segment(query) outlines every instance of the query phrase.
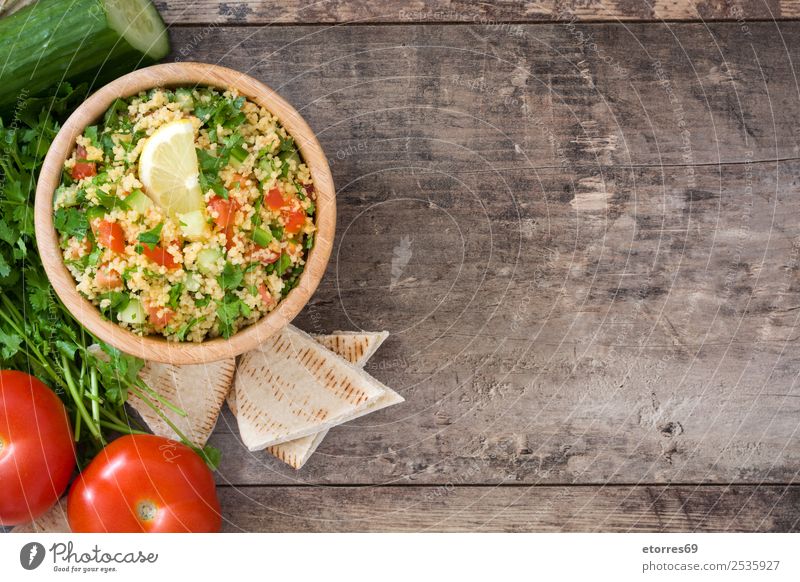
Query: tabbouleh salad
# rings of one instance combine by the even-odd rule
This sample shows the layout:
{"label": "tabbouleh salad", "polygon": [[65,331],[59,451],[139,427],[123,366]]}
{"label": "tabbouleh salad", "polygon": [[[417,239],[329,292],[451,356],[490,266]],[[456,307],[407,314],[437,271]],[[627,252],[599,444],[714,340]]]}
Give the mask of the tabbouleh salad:
{"label": "tabbouleh salad", "polygon": [[264,316],[297,284],[314,241],[315,190],[308,167],[303,162],[292,138],[270,112],[233,92],[207,88],[156,89],[112,103],[101,124],[89,127],[77,139],[75,151],[65,162],[62,182],[55,194],[55,224],[66,264],[77,283],[77,289],[107,317],[139,335],[160,334],[170,340],[199,342],[211,337],[228,337]]}

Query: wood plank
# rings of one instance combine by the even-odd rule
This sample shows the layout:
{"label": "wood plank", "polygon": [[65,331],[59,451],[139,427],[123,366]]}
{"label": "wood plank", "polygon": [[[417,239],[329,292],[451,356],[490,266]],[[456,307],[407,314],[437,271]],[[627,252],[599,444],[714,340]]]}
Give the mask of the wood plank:
{"label": "wood plank", "polygon": [[[797,333],[798,245],[800,200],[784,187],[800,170],[800,163],[760,164],[697,168],[697,188],[691,191],[680,184],[683,169],[622,171],[604,175],[616,192],[602,212],[575,209],[574,197],[562,195],[570,177],[554,173],[542,179],[541,190],[532,176],[504,174],[516,190],[532,192],[520,205],[492,198],[482,175],[460,175],[444,181],[437,173],[410,176],[388,171],[367,183],[361,181],[340,190],[340,233],[333,256],[347,257],[334,263],[298,325],[315,332],[348,327],[387,329],[393,334],[370,362],[370,372],[405,396],[407,403],[333,430],[300,475],[240,445],[233,420],[224,416],[211,442],[223,449],[222,479],[236,484],[285,483],[296,479],[311,483],[395,482],[438,483],[468,473],[471,483],[542,482],[793,481],[800,461],[798,441]],[[392,254],[406,235],[414,253],[399,284],[392,289]],[[459,209],[454,200],[472,187],[482,198],[485,213],[467,199]]]}
{"label": "wood plank", "polygon": [[798,157],[800,143],[794,124],[800,112],[800,95],[791,63],[800,62],[800,43],[790,41],[800,33],[800,23],[751,23],[747,36],[736,23],[708,25],[636,25],[522,26],[522,35],[510,35],[494,29],[477,31],[470,27],[405,26],[242,28],[183,28],[172,30],[174,58],[219,63],[253,74],[280,92],[311,122],[341,179],[353,179],[364,163],[395,164],[399,160],[415,167],[437,168],[443,172],[584,166],[598,170],[608,166],[713,164]]}
{"label": "wood plank", "polygon": [[[217,62],[250,72],[279,90],[305,114],[332,160],[339,207],[337,241],[326,277],[297,325],[316,334],[338,329],[388,329],[392,335],[370,364],[373,374],[405,395],[407,403],[334,430],[300,474],[242,448],[226,415],[211,440],[224,451],[220,481],[237,484],[340,483],[445,483],[467,474],[471,483],[795,482],[800,455],[797,416],[800,393],[796,384],[800,230],[795,182],[800,171],[795,123],[800,109],[789,57],[800,57],[796,41],[785,48],[772,23],[750,25],[767,84],[761,87],[752,51],[736,23],[704,26],[587,26],[599,48],[585,53],[565,27],[527,27],[525,38],[488,34],[480,52],[466,27],[405,26],[255,29],[213,28],[201,44],[191,44],[204,29],[175,29],[176,46],[192,46],[185,57]],[[611,56],[636,74],[623,84],[603,56]],[[785,39],[798,38],[800,23],[785,23],[778,28]],[[738,73],[734,81],[718,81],[720,63]],[[683,129],[690,131],[691,156],[685,157]],[[630,48],[629,33],[643,43],[641,53]],[[649,59],[656,59],[667,79],[651,68]],[[482,78],[483,87],[462,81]]]}
{"label": "wood plank", "polygon": [[798,532],[800,492],[799,487],[691,486],[588,487],[463,487],[451,484],[438,487],[339,487],[335,488],[301,487],[277,487],[219,488],[225,518],[224,531],[305,532],[605,532]]}
{"label": "wood plank", "polygon": [[162,15],[169,24],[203,24],[210,23],[261,24],[360,23],[383,22],[433,23],[454,22],[499,26],[503,23],[528,23],[562,21],[616,21],[667,20],[671,21],[764,20],[795,18],[800,16],[800,3],[796,0],[772,0],[756,2],[735,2],[683,0],[644,0],[636,2],[620,2],[616,0],[543,0],[534,2],[529,0],[505,0],[501,2],[473,2],[469,0],[394,0],[390,2],[377,2],[366,0],[331,0],[323,2],[308,0],[286,0],[282,2],[266,2],[262,0],[223,2],[216,0],[155,0]]}

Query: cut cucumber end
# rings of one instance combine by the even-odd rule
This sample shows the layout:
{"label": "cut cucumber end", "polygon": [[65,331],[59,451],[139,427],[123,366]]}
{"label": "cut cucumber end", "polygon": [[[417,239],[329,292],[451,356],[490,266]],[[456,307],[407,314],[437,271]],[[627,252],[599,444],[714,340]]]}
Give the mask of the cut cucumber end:
{"label": "cut cucumber end", "polygon": [[166,56],[170,50],[167,30],[157,10],[149,0],[104,0],[104,3],[109,25],[118,33],[132,46],[152,59],[159,60]]}

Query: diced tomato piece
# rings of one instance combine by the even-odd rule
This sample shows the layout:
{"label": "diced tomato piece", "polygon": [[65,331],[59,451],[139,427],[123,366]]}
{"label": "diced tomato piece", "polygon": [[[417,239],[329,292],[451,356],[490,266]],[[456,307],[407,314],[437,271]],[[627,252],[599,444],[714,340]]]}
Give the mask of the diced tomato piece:
{"label": "diced tomato piece", "polygon": [[277,188],[272,188],[267,194],[265,200],[268,208],[272,210],[278,210],[286,203],[279,189]]}
{"label": "diced tomato piece", "polygon": [[77,181],[87,177],[90,177],[96,175],[96,166],[95,162],[77,161],[78,160],[85,160],[87,154],[85,148],[82,146],[77,146],[77,160],[71,171],[71,175],[72,179]]}
{"label": "diced tomato piece", "polygon": [[266,285],[263,283],[259,286],[258,291],[265,305],[268,307],[275,304],[275,300],[270,293]]}
{"label": "diced tomato piece", "polygon": [[174,256],[167,251],[163,246],[157,246],[151,247],[146,244],[142,244],[142,253],[149,259],[159,265],[167,267],[167,269],[172,270],[178,268],[179,264],[175,260]]}
{"label": "diced tomato piece", "polygon": [[93,246],[91,242],[87,237],[73,245],[71,242],[70,246],[68,250],[68,255],[70,259],[75,260],[79,259],[87,254],[91,253]]}
{"label": "diced tomato piece", "polygon": [[112,290],[122,286],[122,278],[119,272],[109,266],[107,262],[98,267],[95,278],[96,285],[100,288],[106,290]]}
{"label": "diced tomato piece", "polygon": [[102,219],[94,221],[91,226],[96,239],[101,245],[117,253],[124,253],[126,244],[124,231],[121,225],[118,223]]}
{"label": "diced tomato piece", "polygon": [[275,262],[280,258],[280,254],[263,247],[255,247],[257,248],[250,253],[250,260],[258,261],[265,265],[271,264]]}
{"label": "diced tomato piece", "polygon": [[233,188],[238,183],[240,188],[243,188],[245,186],[245,182],[252,177],[249,175],[246,176],[240,173],[234,173],[231,177],[231,184]]}
{"label": "diced tomato piece", "polygon": [[305,224],[306,216],[305,212],[301,209],[291,210],[284,212],[283,217],[285,222],[284,227],[285,232],[291,234],[295,234],[299,232]]}
{"label": "diced tomato piece", "polygon": [[236,233],[235,232],[235,227],[232,225],[228,225],[230,226],[226,227],[224,232],[226,237],[226,241],[225,245],[228,252],[234,246]]}
{"label": "diced tomato piece", "polygon": [[175,313],[171,308],[165,307],[146,305],[150,323],[157,328],[163,328],[170,322],[175,315]]}
{"label": "diced tomato piece", "polygon": [[95,162],[77,162],[73,167],[71,171],[71,176],[73,180],[78,181],[88,177],[96,176],[96,166]]}
{"label": "diced tomato piece", "polygon": [[217,216],[214,221],[218,228],[225,229],[234,223],[235,215],[239,208],[239,203],[232,199],[227,200],[215,195],[208,203],[209,210],[214,212]]}

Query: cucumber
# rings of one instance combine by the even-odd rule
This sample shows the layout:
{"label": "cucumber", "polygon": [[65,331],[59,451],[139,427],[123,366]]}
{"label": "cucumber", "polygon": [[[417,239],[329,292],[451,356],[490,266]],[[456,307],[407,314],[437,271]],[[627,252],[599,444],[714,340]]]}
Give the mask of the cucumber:
{"label": "cucumber", "polygon": [[181,108],[185,110],[190,109],[194,107],[194,98],[191,89],[185,88],[179,88],[175,90],[175,101],[180,104]]}
{"label": "cucumber", "polygon": [[229,162],[231,166],[235,169],[239,169],[247,157],[249,153],[242,146],[238,145],[230,149],[230,155]]}
{"label": "cucumber", "polygon": [[135,189],[125,200],[129,207],[142,215],[146,214],[148,210],[154,206],[153,201],[141,190]]}
{"label": "cucumber", "polygon": [[56,208],[76,206],[78,204],[77,193],[77,188],[74,186],[67,186],[61,185],[56,190],[54,196],[54,207]]}
{"label": "cucumber", "polygon": [[216,273],[219,269],[219,261],[222,257],[222,253],[217,249],[212,248],[210,249],[204,249],[199,252],[197,256],[196,263],[197,269],[202,273],[207,275]]}
{"label": "cucumber", "polygon": [[255,244],[261,247],[266,247],[273,239],[272,233],[268,230],[263,229],[259,227],[253,228],[251,236]]}
{"label": "cucumber", "polygon": [[195,293],[200,289],[201,283],[200,278],[196,275],[192,273],[188,273],[185,278],[184,281],[185,288],[190,292]]}
{"label": "cucumber", "polygon": [[177,215],[182,233],[187,240],[194,241],[200,241],[208,238],[210,234],[210,229],[206,219],[206,215],[204,211],[200,210],[193,211]]}
{"label": "cucumber", "polygon": [[151,64],[166,56],[170,50],[166,29],[156,9],[149,0],[49,0],[35,3],[0,20],[0,100],[0,111],[12,109],[20,98],[32,97],[53,85],[66,81],[75,83],[86,81],[95,88],[138,67]]}
{"label": "cucumber", "polygon": [[126,307],[119,312],[117,316],[120,321],[131,324],[143,324],[145,321],[145,313],[142,304],[138,299],[132,298],[128,303]]}

